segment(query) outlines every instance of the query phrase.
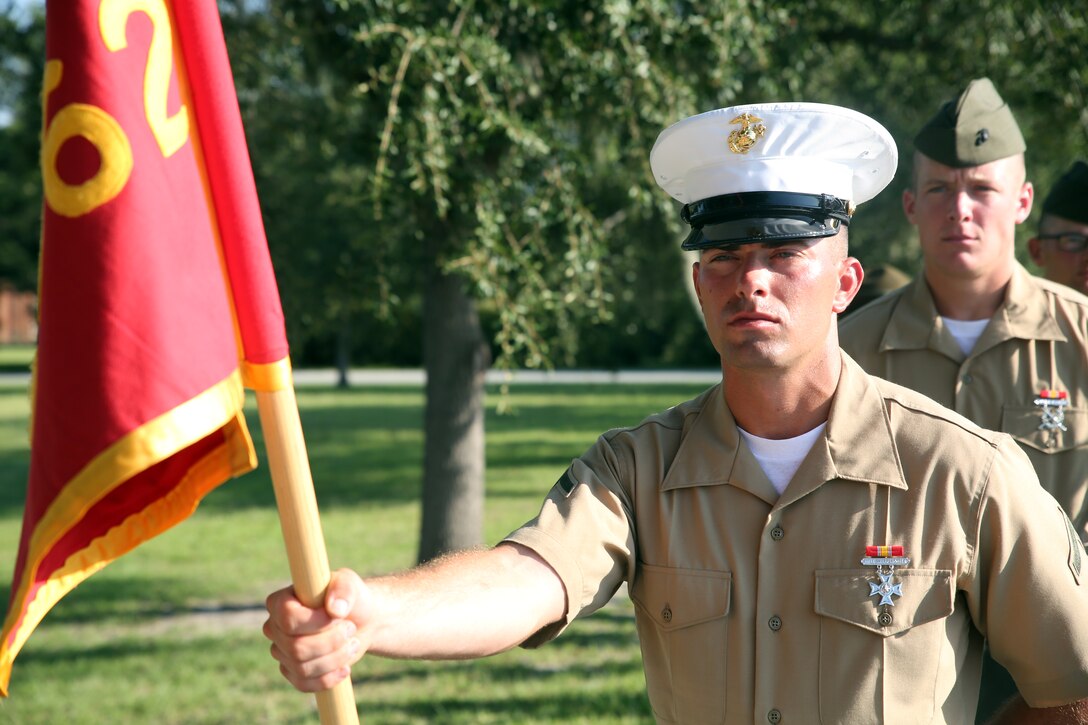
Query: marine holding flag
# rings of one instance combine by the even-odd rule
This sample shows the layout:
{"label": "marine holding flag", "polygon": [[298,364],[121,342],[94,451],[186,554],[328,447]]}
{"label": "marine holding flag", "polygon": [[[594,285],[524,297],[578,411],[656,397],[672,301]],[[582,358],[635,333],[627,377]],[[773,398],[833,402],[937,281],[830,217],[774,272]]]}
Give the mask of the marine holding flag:
{"label": "marine holding flag", "polygon": [[270,595],[264,630],[284,678],[302,691],[336,686],[366,653],[397,658],[464,659],[546,644],[601,607],[626,584],[633,602],[649,701],[658,724],[836,723],[971,723],[977,708],[983,636],[1016,679],[1022,692],[1002,714],[1002,723],[1084,723],[1088,721],[1088,570],[1080,540],[1054,498],[1040,487],[1028,457],[1008,434],[987,431],[920,394],[867,373],[840,349],[836,319],[859,292],[864,270],[849,253],[849,228],[857,206],[876,196],[893,178],[898,158],[895,142],[879,122],[850,109],[822,104],[776,102],[728,107],[685,118],[662,131],[648,156],[655,181],[678,202],[691,231],[680,247],[699,252],[691,274],[710,338],[721,359],[722,382],[633,426],[605,432],[559,476],[534,518],[491,549],[457,553],[408,572],[364,579],[346,568],[333,575],[323,606],[307,605],[286,588]]}
{"label": "marine holding flag", "polygon": [[251,470],[257,461],[243,416],[244,386],[273,391],[290,383],[284,327],[215,4],[166,0],[67,0],[48,3],[41,163],[44,187],[38,352],[33,375],[30,476],[11,599],[0,637],[0,693],[6,696],[13,660],[36,625],[63,595],[110,561],[189,516],[206,493],[230,477]]}

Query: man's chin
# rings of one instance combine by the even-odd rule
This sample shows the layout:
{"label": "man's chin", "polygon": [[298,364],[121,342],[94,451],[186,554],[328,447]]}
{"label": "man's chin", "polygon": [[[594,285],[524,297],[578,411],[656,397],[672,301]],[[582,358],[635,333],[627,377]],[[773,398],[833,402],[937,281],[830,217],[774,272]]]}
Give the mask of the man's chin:
{"label": "man's chin", "polygon": [[768,341],[761,341],[727,346],[723,353],[723,361],[727,366],[739,369],[769,369],[781,366],[782,356],[776,345]]}
{"label": "man's chin", "polygon": [[953,255],[947,255],[942,258],[940,264],[940,275],[947,278],[974,279],[982,275],[982,266],[980,260],[973,254],[965,252]]}

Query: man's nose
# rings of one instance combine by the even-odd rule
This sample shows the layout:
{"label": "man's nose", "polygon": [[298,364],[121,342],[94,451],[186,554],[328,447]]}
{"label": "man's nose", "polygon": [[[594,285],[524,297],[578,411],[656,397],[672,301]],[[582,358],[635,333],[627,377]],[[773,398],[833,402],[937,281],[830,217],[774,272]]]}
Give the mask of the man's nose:
{"label": "man's nose", "polygon": [[949,215],[949,219],[953,221],[969,221],[972,217],[972,201],[969,194],[964,191],[956,191],[952,196],[950,200]]}
{"label": "man's nose", "polygon": [[743,262],[739,275],[738,288],[738,296],[745,298],[766,296],[768,292],[770,273],[765,260],[755,257],[750,257]]}

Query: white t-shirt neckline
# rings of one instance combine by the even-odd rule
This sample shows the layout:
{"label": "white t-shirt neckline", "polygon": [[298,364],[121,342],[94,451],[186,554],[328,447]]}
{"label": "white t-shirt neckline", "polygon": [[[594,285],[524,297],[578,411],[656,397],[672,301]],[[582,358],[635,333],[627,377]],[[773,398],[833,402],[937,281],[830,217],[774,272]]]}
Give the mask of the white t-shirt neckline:
{"label": "white t-shirt neckline", "polygon": [[796,437],[785,439],[767,439],[756,436],[738,427],[741,435],[770,481],[780,495],[784,492],[790,481],[814,443],[823,433],[826,426],[826,420],[813,429]]}

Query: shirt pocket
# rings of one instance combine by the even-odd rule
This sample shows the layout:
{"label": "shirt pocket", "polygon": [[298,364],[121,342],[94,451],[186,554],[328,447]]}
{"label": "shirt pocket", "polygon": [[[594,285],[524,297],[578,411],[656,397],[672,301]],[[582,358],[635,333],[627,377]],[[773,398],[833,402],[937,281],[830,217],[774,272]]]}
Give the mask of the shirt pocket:
{"label": "shirt pocket", "polygon": [[1001,431],[1009,434],[1021,444],[1042,453],[1053,454],[1088,446],[1088,409],[1068,407],[1064,408],[1061,423],[1067,430],[1058,428],[1048,429],[1039,428],[1043,421],[1041,406],[1022,407],[1006,406],[1002,410]]}
{"label": "shirt pocket", "polygon": [[656,716],[665,722],[719,723],[724,721],[726,712],[725,696],[728,636],[728,617],[731,599],[732,574],[723,571],[682,569],[641,564],[631,588],[631,596],[636,606],[636,622],[642,650],[649,698]]}
{"label": "shirt pocket", "polygon": [[927,712],[926,723],[936,713],[936,696],[942,653],[948,653],[946,623],[954,610],[954,588],[951,570],[894,569],[891,582],[901,594],[891,594],[894,605],[879,605],[881,594],[870,594],[880,580],[875,570],[818,570],[815,574],[815,609],[820,618],[819,647],[819,708],[822,723],[859,722],[898,723],[897,713],[909,713],[911,723]]}

